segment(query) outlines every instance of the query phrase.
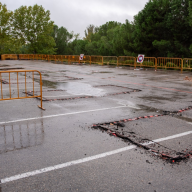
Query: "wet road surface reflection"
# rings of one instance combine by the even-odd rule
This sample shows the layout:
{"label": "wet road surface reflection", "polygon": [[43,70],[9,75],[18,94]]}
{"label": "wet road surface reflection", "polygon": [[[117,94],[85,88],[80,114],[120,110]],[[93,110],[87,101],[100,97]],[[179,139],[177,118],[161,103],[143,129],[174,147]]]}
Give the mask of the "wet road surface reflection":
{"label": "wet road surface reflection", "polygon": [[42,124],[35,124],[37,123],[31,124],[26,124],[18,125],[20,124],[12,125],[4,125],[0,127],[0,154],[12,151],[19,150],[26,148],[35,146],[40,145],[43,143],[44,139],[44,129],[43,122],[40,123]]}

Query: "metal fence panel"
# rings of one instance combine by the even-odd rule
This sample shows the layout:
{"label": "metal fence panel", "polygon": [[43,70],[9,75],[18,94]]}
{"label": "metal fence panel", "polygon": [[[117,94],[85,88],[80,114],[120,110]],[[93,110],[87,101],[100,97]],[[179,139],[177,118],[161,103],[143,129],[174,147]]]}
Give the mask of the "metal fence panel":
{"label": "metal fence panel", "polygon": [[[41,102],[41,105],[37,107],[43,109],[42,104],[42,76],[40,72],[36,70],[16,70],[14,71],[0,71],[0,85],[1,89],[0,96],[0,101],[7,100],[23,99],[30,98],[40,98]],[[35,82],[34,73],[38,73],[39,75],[40,95],[35,95]],[[33,89],[32,94],[28,95],[27,85],[28,83],[32,83],[33,85]],[[32,79],[33,80],[29,82],[29,80],[27,83],[27,79],[29,79],[27,76],[30,72],[30,80]],[[24,91],[24,97],[23,95],[20,91],[22,88]],[[6,90],[2,88],[6,86]],[[21,83],[21,77],[23,81]],[[20,75],[21,75],[23,76],[19,76]],[[14,77],[15,79],[12,78]]]}

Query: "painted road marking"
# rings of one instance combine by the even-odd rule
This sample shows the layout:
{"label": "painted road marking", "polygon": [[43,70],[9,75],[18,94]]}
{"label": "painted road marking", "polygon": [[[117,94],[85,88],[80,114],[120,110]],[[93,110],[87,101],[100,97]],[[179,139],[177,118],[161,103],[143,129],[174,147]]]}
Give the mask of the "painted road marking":
{"label": "painted road marking", "polygon": [[192,123],[189,122],[187,123],[192,125]]}
{"label": "painted road marking", "polygon": [[[130,150],[135,148],[138,146],[132,145],[127,147],[126,147],[115,150],[100,154],[77,160],[72,161],[61,164],[56,165],[41,169],[25,173],[20,174],[2,179],[1,180],[1,184],[2,184],[14,181],[32,176],[33,176],[44,173],[60,169],[74,165],[75,165],[87,162],[94,160],[99,159],[112,155],[122,152]],[[173,139],[191,134],[192,134],[192,131],[187,131],[189,132],[186,132],[170,136],[158,139],[155,140],[151,142],[145,143],[142,145],[149,145],[153,143],[154,142],[160,142],[168,140]]]}
{"label": "painted road marking", "polygon": [[68,113],[53,115],[45,116],[41,117],[37,117],[24,119],[20,119],[12,121],[2,122],[0,122],[0,124],[4,124],[18,122],[26,121],[31,120],[43,119],[48,118],[63,116],[72,115],[85,113],[94,112],[108,110],[115,109],[126,108],[129,106],[119,106],[117,107],[106,108],[91,110],[86,111],[82,111],[76,112]]}

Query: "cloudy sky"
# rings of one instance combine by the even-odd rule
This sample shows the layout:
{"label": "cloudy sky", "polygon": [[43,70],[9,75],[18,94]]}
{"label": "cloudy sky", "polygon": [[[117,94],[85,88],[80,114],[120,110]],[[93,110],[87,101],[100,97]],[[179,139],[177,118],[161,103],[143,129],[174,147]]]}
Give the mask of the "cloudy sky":
{"label": "cloudy sky", "polygon": [[133,17],[141,10],[143,9],[148,0],[0,0],[1,4],[6,4],[8,9],[13,11],[23,5],[27,5],[27,6],[36,4],[41,5],[47,10],[50,10],[51,14],[51,18],[59,27],[63,26],[69,31],[74,31],[74,33],[80,33],[80,37],[84,37],[84,31],[89,24],[92,24],[96,26],[99,26],[109,21],[116,21],[124,23],[126,19],[133,22]]}

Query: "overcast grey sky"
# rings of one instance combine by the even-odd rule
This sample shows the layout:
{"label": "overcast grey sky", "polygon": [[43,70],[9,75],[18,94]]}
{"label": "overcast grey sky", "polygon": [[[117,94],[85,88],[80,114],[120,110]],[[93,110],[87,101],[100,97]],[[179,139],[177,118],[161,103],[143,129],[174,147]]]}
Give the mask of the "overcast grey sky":
{"label": "overcast grey sky", "polygon": [[133,16],[137,14],[141,10],[143,9],[148,0],[0,0],[0,2],[7,5],[8,10],[14,10],[18,8],[23,5],[27,5],[28,6],[36,4],[41,5],[46,9],[44,10],[50,10],[51,14],[51,18],[59,27],[63,26],[69,31],[74,31],[74,33],[80,33],[80,37],[84,37],[84,31],[89,24],[92,24],[96,26],[99,26],[109,21],[116,21],[124,23],[126,19],[133,22]]}

